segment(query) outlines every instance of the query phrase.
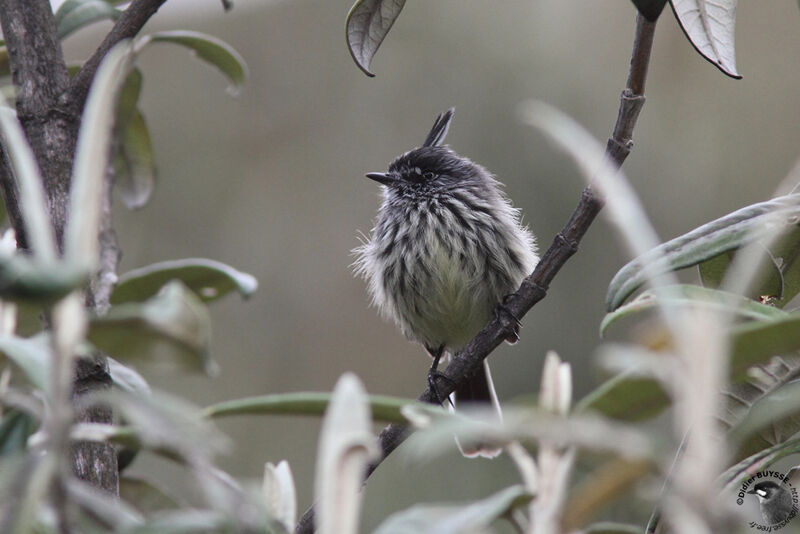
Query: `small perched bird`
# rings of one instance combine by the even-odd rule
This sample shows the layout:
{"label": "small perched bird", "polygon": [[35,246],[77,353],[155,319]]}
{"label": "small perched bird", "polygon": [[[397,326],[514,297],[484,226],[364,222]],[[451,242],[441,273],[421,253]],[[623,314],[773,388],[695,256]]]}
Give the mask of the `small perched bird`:
{"label": "small perched bird", "polygon": [[[485,326],[504,297],[516,291],[524,278],[532,272],[538,261],[533,235],[521,224],[520,215],[501,190],[501,185],[486,169],[442,145],[455,111],[450,109],[438,117],[422,146],[401,155],[390,164],[387,172],[367,173],[366,177],[382,184],[382,201],[371,236],[356,250],[356,271],[366,279],[373,303],[384,317],[393,320],[408,338],[423,345],[433,360],[428,380],[434,393],[437,368],[442,355],[460,350]],[[467,383],[456,389],[455,398],[460,402],[490,402],[500,410],[486,363],[483,369]]]}
{"label": "small perched bird", "polygon": [[759,501],[761,513],[766,525],[774,525],[787,519],[793,508],[793,500],[790,491],[776,482],[771,480],[756,483],[747,493],[756,495]]}

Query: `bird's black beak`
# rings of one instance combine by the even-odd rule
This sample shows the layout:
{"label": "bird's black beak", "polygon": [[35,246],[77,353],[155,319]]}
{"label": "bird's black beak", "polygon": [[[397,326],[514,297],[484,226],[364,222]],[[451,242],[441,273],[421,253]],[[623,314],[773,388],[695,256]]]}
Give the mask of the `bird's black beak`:
{"label": "bird's black beak", "polygon": [[375,172],[373,173],[367,173],[365,176],[370,179],[380,183],[387,186],[397,181],[398,178],[394,174],[386,173]]}

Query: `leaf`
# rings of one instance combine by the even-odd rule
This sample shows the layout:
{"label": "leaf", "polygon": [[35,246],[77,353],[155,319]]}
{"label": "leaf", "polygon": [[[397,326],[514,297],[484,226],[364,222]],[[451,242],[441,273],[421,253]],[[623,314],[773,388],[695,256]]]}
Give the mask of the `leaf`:
{"label": "leaf", "polygon": [[210,319],[206,306],[180,281],[171,281],[155,296],[142,303],[129,303],[113,306],[106,315],[95,317],[90,321],[87,339],[103,352],[124,360],[148,358],[157,361],[168,357],[174,358],[192,368],[200,368],[210,375],[216,374],[217,366],[210,356]]}
{"label": "leaf", "polygon": [[132,528],[143,524],[144,518],[140,513],[125,502],[98,488],[73,477],[66,480],[65,485],[70,502],[74,503],[91,514],[92,518],[98,521],[112,531],[116,532],[128,528]]}
{"label": "leaf", "polygon": [[686,36],[694,47],[703,57],[716,66],[725,74],[733,78],[740,79],[736,66],[734,42],[735,14],[738,0],[670,0],[675,15]]}
{"label": "leaf", "polygon": [[38,304],[51,304],[86,283],[88,276],[87,271],[77,265],[32,258],[21,253],[16,253],[10,256],[4,256],[0,252],[0,298],[8,301]]}
{"label": "leaf", "polygon": [[660,305],[673,306],[687,308],[698,307],[723,313],[728,313],[732,312],[743,319],[767,320],[785,317],[787,313],[772,306],[766,305],[735,294],[701,287],[693,285],[674,285],[660,288],[660,298],[651,290],[643,292],[630,302],[605,315],[600,325],[600,335],[603,336],[611,326],[623,318],[653,309]]}
{"label": "leaf", "polygon": [[66,0],[58,9],[55,16],[57,26],[58,38],[63,39],[78,30],[92,23],[103,20],[116,20],[123,13],[118,9],[114,8],[110,3],[104,0]]}
{"label": "leaf", "polygon": [[372,59],[405,5],[405,0],[357,0],[348,13],[346,24],[346,35],[348,48],[353,59],[357,65],[367,76],[374,77],[373,73],[369,70]]}
{"label": "leaf", "polygon": [[392,515],[377,528],[373,534],[447,534],[472,533],[488,527],[492,523],[515,509],[527,505],[534,496],[521,486],[512,486],[481,500],[464,505],[418,505]]}
{"label": "leaf", "polygon": [[612,311],[619,307],[625,300],[646,281],[644,265],[652,272],[665,273],[698,264],[775,232],[776,214],[784,217],[783,222],[788,229],[795,226],[800,215],[800,195],[794,194],[780,197],[743,208],[699,227],[681,236],[662,244],[628,263],[619,270],[610,283],[606,299],[607,311]]}
{"label": "leaf", "polygon": [[232,85],[229,89],[230,93],[235,95],[247,79],[248,71],[245,61],[235,49],[223,41],[215,37],[194,31],[178,30],[153,33],[143,38],[153,42],[167,42],[181,45],[190,49],[201,59],[216,67],[228,78]]}
{"label": "leaf", "polygon": [[367,396],[361,382],[354,374],[346,373],[337,381],[320,430],[315,479],[315,496],[317,500],[317,526],[319,534],[357,534],[359,513],[362,495],[360,490],[368,464],[379,455],[375,438],[370,431],[372,423]]}
{"label": "leaf", "polygon": [[787,315],[783,318],[766,321],[753,322],[733,327],[731,334],[731,348],[730,365],[731,381],[735,382],[745,379],[749,368],[766,361],[773,356],[790,353],[800,349],[800,313],[796,312]]}
{"label": "leaf", "polygon": [[[800,429],[800,381],[795,380],[787,383],[779,382],[772,388],[770,383],[757,383],[747,384],[761,394],[752,402],[740,394],[731,397],[746,405],[743,416],[739,414],[739,421],[730,429],[731,440],[738,445],[735,459],[744,458],[766,448],[783,442],[795,435]],[[797,361],[792,371],[792,376],[797,377]]]}
{"label": "leaf", "polygon": [[652,22],[656,21],[661,13],[666,2],[666,0],[632,0],[638,11],[648,20]]}
{"label": "leaf", "polygon": [[137,476],[126,475],[119,478],[119,486],[120,498],[134,507],[141,513],[146,514],[171,509],[180,508],[183,504],[177,499],[171,496],[164,490],[148,479]]}
{"label": "leaf", "polygon": [[142,85],[143,77],[140,69],[134,67],[130,71],[120,91],[117,106],[117,114],[115,128],[122,133],[126,130],[131,119],[136,111]]}
{"label": "leaf", "polygon": [[264,498],[266,509],[270,517],[274,518],[285,528],[286,532],[292,532],[296,521],[297,505],[295,484],[289,464],[283,459],[277,466],[269,462],[265,463],[265,470],[262,485],[262,494]]}
{"label": "leaf", "polygon": [[49,367],[51,348],[49,336],[41,334],[33,337],[25,338],[11,335],[7,336],[0,336],[0,351],[22,371],[29,382],[37,389],[43,391],[47,390],[48,386]]}
{"label": "leaf", "polygon": [[124,365],[110,357],[106,357],[109,369],[108,371],[113,384],[127,391],[141,395],[150,395],[152,392],[148,383],[139,373],[132,368]]}
{"label": "leaf", "polygon": [[102,61],[92,82],[82,116],[75,153],[70,191],[69,219],[64,232],[64,257],[73,264],[85,266],[92,272],[99,260],[99,243],[98,238],[104,187],[118,97],[132,67],[135,51],[129,42],[122,42],[111,49]]}
{"label": "leaf", "polygon": [[[755,300],[767,300],[771,306],[782,308],[792,300],[800,291],[800,227],[793,226],[776,239],[767,239],[763,246],[763,256],[758,265],[759,269],[751,286],[747,291],[747,296]],[[735,254],[731,251],[705,261],[698,266],[703,284],[709,287],[718,287],[721,283]]]}
{"label": "leaf", "polygon": [[190,258],[178,260],[166,261],[153,264],[130,271],[121,276],[111,297],[111,304],[117,304],[127,302],[139,302],[148,298],[154,294],[167,282],[174,279],[180,280],[202,300],[208,302],[218,299],[235,289],[245,298],[250,296],[257,290],[258,282],[252,275],[239,271],[228,265],[212,260],[200,258]]}
{"label": "leaf", "polygon": [[[331,398],[331,393],[305,392],[277,394],[249,397],[221,402],[205,408],[204,415],[214,418],[239,415],[266,415],[270,414],[283,415],[322,415],[325,411]],[[415,400],[386,396],[370,395],[368,399],[373,419],[377,421],[402,423],[406,423],[406,419],[401,412],[401,407],[419,402]]]}
{"label": "leaf", "polygon": [[657,380],[639,374],[632,370],[628,370],[618,374],[606,381],[576,403],[574,410],[577,414],[594,411],[613,419],[632,422],[649,419],[658,415],[670,405],[670,399]]}
{"label": "leaf", "polygon": [[55,261],[57,254],[55,237],[48,212],[43,182],[35,157],[14,111],[0,93],[0,135],[2,136],[3,146],[11,165],[12,174],[17,185],[21,210],[30,245],[34,254],[46,261]]}
{"label": "leaf", "polygon": [[0,457],[17,454],[26,450],[28,438],[35,432],[38,425],[35,419],[27,413],[14,409],[8,411],[4,414],[0,423]]}
{"label": "leaf", "polygon": [[598,522],[600,523],[595,523],[582,530],[586,534],[641,534],[642,530],[642,526],[611,522]]}
{"label": "leaf", "polygon": [[653,447],[650,437],[631,426],[608,420],[593,414],[576,414],[566,418],[534,409],[510,406],[504,407],[503,420],[498,420],[495,412],[488,410],[460,410],[452,414],[436,407],[414,404],[403,407],[404,416],[419,430],[409,437],[406,449],[415,458],[427,461],[453,449],[453,435],[465,448],[479,443],[489,446],[504,446],[515,441],[523,442],[542,441],[554,447],[574,446],[594,451],[614,453],[628,458],[645,459],[652,455]]}
{"label": "leaf", "polygon": [[155,183],[155,168],[152,143],[144,117],[140,111],[134,110],[126,128],[121,135],[119,146],[114,158],[115,176],[115,184],[125,205],[130,209],[138,209],[144,207],[150,199]]}

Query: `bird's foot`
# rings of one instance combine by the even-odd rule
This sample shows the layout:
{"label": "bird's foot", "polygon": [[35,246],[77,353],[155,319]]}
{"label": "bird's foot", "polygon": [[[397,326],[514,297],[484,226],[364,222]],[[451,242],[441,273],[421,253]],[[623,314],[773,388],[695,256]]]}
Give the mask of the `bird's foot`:
{"label": "bird's foot", "polygon": [[[431,368],[428,373],[428,386],[433,395],[433,399],[435,403],[441,405],[443,400],[436,381],[440,379],[454,386],[455,386],[455,382],[443,373],[435,368]],[[453,403],[449,395],[447,398],[451,404]]]}
{"label": "bird's foot", "polygon": [[510,344],[514,344],[520,339],[519,334],[519,329],[521,328],[522,324],[520,320],[509,308],[506,303],[514,295],[510,294],[505,296],[495,309],[495,314],[499,317],[502,313],[511,318],[514,323],[513,331],[505,340]]}

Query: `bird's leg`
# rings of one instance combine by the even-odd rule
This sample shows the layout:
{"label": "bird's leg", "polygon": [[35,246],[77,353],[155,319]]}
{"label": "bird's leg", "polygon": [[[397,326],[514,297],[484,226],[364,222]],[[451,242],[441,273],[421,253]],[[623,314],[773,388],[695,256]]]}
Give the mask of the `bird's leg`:
{"label": "bird's leg", "polygon": [[510,310],[506,303],[514,294],[510,294],[505,296],[504,296],[500,303],[496,307],[494,312],[498,319],[501,313],[505,314],[511,318],[514,322],[514,326],[512,334],[507,337],[505,341],[510,344],[514,344],[520,339],[519,334],[519,329],[521,328],[522,324],[518,317]]}
{"label": "bird's leg", "polygon": [[438,370],[438,367],[440,360],[444,353],[444,344],[435,349],[426,348],[433,359],[433,361],[428,373],[428,382],[429,388],[433,394],[435,402],[441,405],[443,402],[440,395],[436,381],[440,378],[452,384],[455,384],[451,379]]}

